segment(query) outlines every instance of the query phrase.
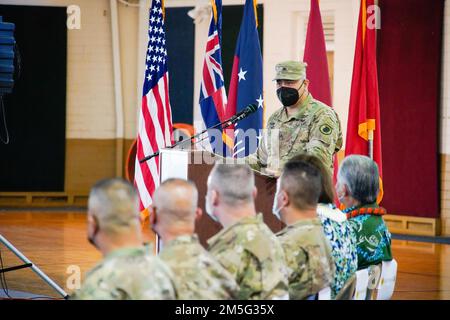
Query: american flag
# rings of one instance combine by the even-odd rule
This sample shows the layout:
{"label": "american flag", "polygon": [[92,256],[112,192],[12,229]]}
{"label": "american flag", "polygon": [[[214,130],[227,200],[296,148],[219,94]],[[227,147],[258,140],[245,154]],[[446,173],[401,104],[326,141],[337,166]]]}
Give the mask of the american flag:
{"label": "american flag", "polygon": [[[234,115],[229,113],[226,107],[227,103],[227,98],[224,84],[224,80],[222,67],[221,46],[222,0],[216,0],[212,2],[212,9],[213,13],[211,19],[205,53],[199,102],[204,122],[206,127],[210,127],[227,119]],[[214,140],[213,150],[216,153],[225,155],[231,153],[234,141],[234,130],[231,128],[222,134],[222,141]]]}
{"label": "american flag", "polygon": [[137,143],[137,152],[135,164],[135,173],[134,182],[139,194],[141,211],[146,209],[152,204],[152,196],[156,188],[159,184],[159,157],[155,157],[141,164],[139,160],[171,144],[172,130],[172,120],[171,109],[169,100],[167,54],[164,21],[164,9],[162,0],[153,0],[149,16],[148,42],[145,66],[145,77],[143,87],[142,105],[140,110]]}

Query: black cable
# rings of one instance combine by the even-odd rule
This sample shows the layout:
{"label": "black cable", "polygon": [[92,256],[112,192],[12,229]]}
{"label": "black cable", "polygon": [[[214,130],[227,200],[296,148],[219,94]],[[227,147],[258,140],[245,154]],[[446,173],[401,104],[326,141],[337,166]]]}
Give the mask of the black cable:
{"label": "black cable", "polygon": [[15,69],[16,71],[14,76],[15,80],[15,82],[20,78],[22,71],[22,59],[18,44],[17,45],[17,41],[14,46],[15,56]]}
{"label": "black cable", "polygon": [[3,95],[0,95],[0,107],[2,111],[3,121],[4,128],[6,135],[6,139],[5,141],[1,135],[0,136],[0,140],[5,144],[9,144],[10,138],[9,139],[9,134],[7,126],[6,117],[6,113],[4,104],[3,99]]}
{"label": "black cable", "polygon": [[[14,67],[15,71],[13,76],[14,80],[13,84],[14,83],[16,82],[20,79],[22,72],[22,59],[19,47],[17,43],[18,42],[15,42],[14,47]],[[9,144],[10,139],[6,120],[6,113],[3,100],[3,96],[4,95],[0,94],[0,100],[1,108],[3,119],[3,124],[6,135],[6,139],[5,141],[1,135],[0,136],[0,141],[1,141],[5,144]]]}
{"label": "black cable", "polygon": [[[9,293],[9,289],[7,284],[6,277],[5,273],[4,272],[0,274],[0,283],[5,294],[8,299],[30,300],[44,299],[49,300],[64,300],[64,299],[45,296],[33,296],[35,297],[21,299],[17,298],[13,298]],[[0,249],[0,270],[5,268],[4,267],[1,251]]]}
{"label": "black cable", "polygon": [[56,298],[44,296],[35,296],[37,297],[27,298],[24,300],[33,300],[37,299],[48,300],[66,300],[63,298]]}
{"label": "black cable", "polygon": [[[12,299],[13,298],[9,295],[9,291],[6,279],[6,276],[4,272],[3,271],[0,275],[0,282],[2,286],[2,288],[6,296],[10,299]],[[0,249],[0,269],[4,269],[3,261],[1,251]]]}

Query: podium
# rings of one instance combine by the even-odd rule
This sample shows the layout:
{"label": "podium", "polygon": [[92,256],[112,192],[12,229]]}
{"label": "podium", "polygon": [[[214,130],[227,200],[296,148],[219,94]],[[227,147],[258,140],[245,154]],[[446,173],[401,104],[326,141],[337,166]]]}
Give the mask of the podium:
{"label": "podium", "polygon": [[[206,241],[222,229],[221,225],[213,220],[206,214],[205,207],[205,198],[207,191],[207,179],[212,168],[218,157],[213,154],[206,151],[186,150],[162,149],[160,153],[160,178],[161,182],[171,178],[178,178],[190,180],[196,184],[199,196],[198,205],[203,211],[202,217],[196,223],[196,233],[198,234],[201,244],[206,247]],[[255,183],[258,190],[256,201],[255,200],[256,211],[263,213],[264,221],[273,232],[278,232],[284,227],[283,223],[276,218],[272,213],[272,209],[274,197],[276,190],[276,179],[255,172]]]}

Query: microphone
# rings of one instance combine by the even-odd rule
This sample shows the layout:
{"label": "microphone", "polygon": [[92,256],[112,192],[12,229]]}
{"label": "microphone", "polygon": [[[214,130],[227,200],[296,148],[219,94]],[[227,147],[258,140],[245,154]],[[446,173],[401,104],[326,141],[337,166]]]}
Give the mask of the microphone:
{"label": "microphone", "polygon": [[[254,104],[251,104],[229,119],[215,125],[202,131],[193,136],[188,139],[184,139],[179,141],[172,145],[166,148],[172,149],[181,144],[189,141],[193,142],[192,141],[208,131],[208,130],[217,128],[221,126],[224,129],[247,117],[258,109],[258,106]],[[159,156],[160,153],[159,150],[152,154],[145,157],[139,160],[140,164],[154,157]]]}
{"label": "microphone", "polygon": [[247,117],[251,114],[255,112],[258,108],[259,107],[254,104],[250,104],[244,109],[240,112],[232,117],[228,120],[226,122],[224,125],[224,129],[225,128],[232,125],[241,120]]}

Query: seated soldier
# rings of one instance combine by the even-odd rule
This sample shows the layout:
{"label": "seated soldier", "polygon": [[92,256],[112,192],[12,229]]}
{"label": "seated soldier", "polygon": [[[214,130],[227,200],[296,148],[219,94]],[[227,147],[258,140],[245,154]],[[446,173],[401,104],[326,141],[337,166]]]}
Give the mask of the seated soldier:
{"label": "seated soldier", "polygon": [[153,230],[160,236],[162,243],[162,250],[159,256],[171,269],[174,274],[174,280],[177,291],[178,298],[183,300],[230,299],[236,298],[238,287],[233,276],[220,265],[209,252],[202,247],[197,236],[194,232],[196,219],[200,218],[202,211],[197,207],[198,195],[197,187],[191,182],[179,179],[168,179],[155,191],[150,220]]}
{"label": "seated soldier", "polygon": [[379,191],[379,178],[378,167],[376,163],[368,157],[359,155],[350,155],[344,159],[339,169],[336,187],[337,194],[341,203],[345,205],[346,209],[344,210],[356,235],[357,241],[358,269],[363,269],[371,265],[392,260],[391,245],[391,236],[386,226],[382,217],[387,211],[383,208],[378,206],[376,201]]}
{"label": "seated soldier", "polygon": [[331,254],[331,247],[323,232],[321,220],[317,217],[317,209],[318,201],[321,191],[321,179],[319,171],[311,165],[302,161],[290,161],[285,164],[282,174],[277,182],[277,190],[274,201],[273,212],[278,218],[286,224],[286,228],[277,233],[285,253],[287,264],[290,269],[289,280],[289,295],[291,300],[306,299],[323,289],[330,286],[333,282],[335,266]]}
{"label": "seated soldier", "polygon": [[120,179],[107,179],[99,182],[92,188],[88,202],[88,240],[103,254],[104,259],[88,273],[82,287],[70,298],[75,299],[106,299],[110,300],[135,299],[147,299],[164,300],[176,298],[172,280],[173,276],[169,268],[157,257],[152,255],[150,249],[143,246],[138,207],[138,197],[132,185],[124,180]]}
{"label": "seated soldier", "polygon": [[308,163],[315,167],[319,171],[321,176],[322,190],[319,200],[317,211],[318,216],[321,220],[324,232],[326,237],[329,241],[332,249],[331,253],[335,264],[335,273],[334,280],[331,286],[331,295],[334,299],[339,292],[355,273],[358,267],[356,243],[356,238],[351,226],[344,213],[334,206],[333,202],[335,197],[334,188],[329,172],[320,159],[312,155],[303,153],[294,157],[290,161],[300,160]]}
{"label": "seated soldier", "polygon": [[208,240],[209,250],[218,260],[235,278],[240,288],[238,299],[288,299],[288,291],[287,270],[285,264],[283,250],[277,238],[263,221],[262,214],[256,214],[254,202],[257,193],[253,173],[248,165],[238,165],[216,164],[209,175],[208,182],[208,189],[206,197],[206,211],[213,220],[220,222],[224,229]]}

